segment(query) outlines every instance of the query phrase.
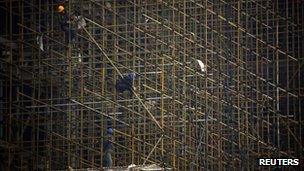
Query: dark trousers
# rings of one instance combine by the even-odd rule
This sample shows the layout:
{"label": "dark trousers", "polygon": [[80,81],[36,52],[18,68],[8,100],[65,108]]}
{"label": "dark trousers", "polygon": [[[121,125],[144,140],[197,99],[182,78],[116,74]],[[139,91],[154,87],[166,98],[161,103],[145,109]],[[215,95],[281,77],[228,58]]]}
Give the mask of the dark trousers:
{"label": "dark trousers", "polygon": [[116,85],[116,89],[117,91],[122,93],[122,92],[126,91],[130,91],[131,94],[133,89],[132,87],[133,86],[124,82],[118,82]]}
{"label": "dark trousers", "polygon": [[110,152],[106,152],[104,155],[103,160],[103,166],[106,167],[111,167],[112,165],[112,160],[111,153]]}
{"label": "dark trousers", "polygon": [[76,31],[72,29],[68,30],[66,30],[65,33],[65,42],[68,43],[74,40],[74,39],[76,35]]}
{"label": "dark trousers", "polygon": [[64,30],[65,34],[65,42],[68,43],[72,41],[73,41],[74,37],[75,39],[76,34],[76,30],[71,28],[70,28],[68,24],[61,24],[61,28],[63,32]]}

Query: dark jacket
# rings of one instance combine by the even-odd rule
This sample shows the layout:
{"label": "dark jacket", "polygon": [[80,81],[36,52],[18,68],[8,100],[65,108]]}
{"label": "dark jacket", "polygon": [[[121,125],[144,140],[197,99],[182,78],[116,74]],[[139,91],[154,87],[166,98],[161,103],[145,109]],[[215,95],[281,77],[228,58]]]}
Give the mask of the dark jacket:
{"label": "dark jacket", "polygon": [[130,73],[126,75],[122,78],[116,82],[116,88],[118,92],[123,92],[127,90],[131,92],[132,92],[133,88],[133,82],[135,78],[135,73]]}

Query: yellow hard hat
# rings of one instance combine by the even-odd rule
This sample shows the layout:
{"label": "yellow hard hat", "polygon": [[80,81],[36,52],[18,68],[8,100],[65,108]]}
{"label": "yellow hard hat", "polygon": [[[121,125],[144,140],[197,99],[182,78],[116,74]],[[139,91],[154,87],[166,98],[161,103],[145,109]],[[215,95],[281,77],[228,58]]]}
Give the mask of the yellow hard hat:
{"label": "yellow hard hat", "polygon": [[60,13],[64,11],[64,6],[60,5],[59,4],[57,11],[58,9],[59,14]]}

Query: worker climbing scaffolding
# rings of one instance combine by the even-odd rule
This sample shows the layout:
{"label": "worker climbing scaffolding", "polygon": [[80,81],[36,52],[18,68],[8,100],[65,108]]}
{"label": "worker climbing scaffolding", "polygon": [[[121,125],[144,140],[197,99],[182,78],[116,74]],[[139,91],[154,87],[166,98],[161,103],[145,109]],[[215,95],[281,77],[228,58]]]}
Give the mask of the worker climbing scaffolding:
{"label": "worker climbing scaffolding", "polygon": [[61,30],[65,32],[65,42],[68,43],[72,41],[73,41],[74,38],[76,33],[75,29],[72,29],[70,24],[71,24],[70,18],[68,13],[66,11],[63,5],[59,5],[57,10],[60,15],[60,19],[59,22]]}
{"label": "worker climbing scaffolding", "polygon": [[59,5],[57,9],[58,13],[60,14],[60,18],[59,22],[61,30],[64,31],[65,35],[65,42],[68,43],[75,42],[75,37],[78,31],[85,27],[86,25],[86,23],[83,17],[83,16],[80,15],[79,11],[76,11],[72,14],[71,15],[66,11],[64,6],[63,5]]}
{"label": "worker climbing scaffolding", "polygon": [[122,78],[118,80],[117,79],[116,86],[116,90],[121,93],[123,93],[125,91],[129,91],[132,96],[134,89],[135,91],[135,88],[133,84],[134,81],[136,77],[136,74],[134,73],[127,73],[127,74],[122,77],[124,78]]}

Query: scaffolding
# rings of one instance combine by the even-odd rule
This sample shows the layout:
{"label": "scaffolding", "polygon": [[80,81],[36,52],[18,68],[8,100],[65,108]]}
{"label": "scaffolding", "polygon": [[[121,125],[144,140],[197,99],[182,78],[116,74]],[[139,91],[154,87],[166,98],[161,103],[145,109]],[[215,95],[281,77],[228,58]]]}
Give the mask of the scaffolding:
{"label": "scaffolding", "polygon": [[[104,138],[108,127],[114,128],[114,139],[113,166],[120,166],[154,164],[175,170],[255,170],[264,169],[256,165],[258,158],[303,158],[303,92],[304,8],[303,1],[271,0],[201,0],[73,0],[59,2],[50,0],[2,0],[0,7],[4,25],[0,38],[1,50],[0,67],[1,71],[0,88],[0,142],[1,170],[63,170],[69,167],[76,169],[90,168],[99,170],[103,168],[103,148]],[[85,18],[87,26],[78,32],[74,43],[66,44],[63,39],[64,35],[59,26],[59,16],[56,10],[59,4],[64,4],[68,12],[78,11]],[[116,93],[115,83],[122,75],[129,72],[135,72],[138,76],[134,83],[136,87],[133,97],[126,93]],[[201,60],[205,67],[203,71],[198,68],[196,60]],[[37,42],[41,36],[43,48]]]}

